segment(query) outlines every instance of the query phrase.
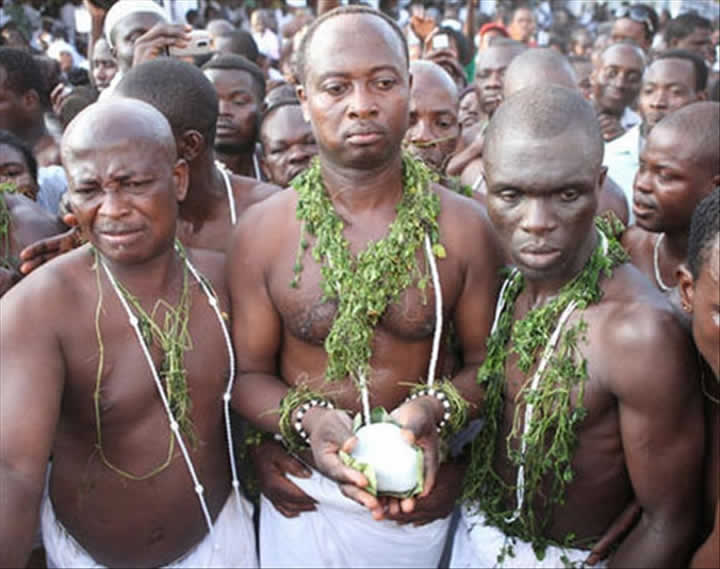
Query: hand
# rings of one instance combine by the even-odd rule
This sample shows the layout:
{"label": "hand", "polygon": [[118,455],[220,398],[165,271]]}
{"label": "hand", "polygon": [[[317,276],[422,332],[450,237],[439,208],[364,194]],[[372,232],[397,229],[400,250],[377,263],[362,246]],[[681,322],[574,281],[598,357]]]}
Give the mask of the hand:
{"label": "hand", "polygon": [[300,513],[315,510],[315,500],[306,494],[285,476],[286,472],[301,478],[310,478],[311,472],[296,459],[286,452],[283,446],[276,441],[268,440],[250,450],[251,456],[261,491],[272,503],[276,509],[286,517],[290,518],[297,517]]}
{"label": "hand", "polygon": [[440,466],[435,487],[432,492],[425,497],[418,498],[412,511],[408,513],[403,511],[397,499],[386,499],[386,518],[401,524],[407,524],[411,523],[415,526],[420,526],[448,516],[453,510],[462,489],[462,482],[465,471],[465,466],[454,462],[447,462]]}
{"label": "hand", "polygon": [[439,464],[439,437],[437,431],[437,424],[444,410],[439,400],[433,397],[424,396],[404,403],[390,414],[403,429],[403,433],[411,444],[419,446],[423,451],[424,473],[424,487],[418,498],[413,497],[401,500],[400,505],[402,512],[409,513],[414,510],[417,499],[427,497],[435,485]]}
{"label": "hand", "polygon": [[603,137],[606,142],[613,140],[624,134],[625,130],[621,125],[618,117],[604,113],[600,113],[597,115],[601,128]]}
{"label": "hand", "polygon": [[608,557],[611,547],[617,543],[619,543],[635,524],[642,512],[641,507],[634,499],[625,509],[622,513],[610,526],[603,536],[593,547],[584,565],[588,566],[592,566],[604,559]]}
{"label": "hand", "polygon": [[6,293],[10,288],[20,280],[21,276],[15,270],[2,267],[0,267],[0,297]]}
{"label": "hand", "polygon": [[83,0],[83,5],[90,15],[91,19],[95,20],[104,21],[107,11],[102,8],[90,0]]}
{"label": "hand", "polygon": [[410,27],[417,37],[423,41],[429,36],[436,26],[434,19],[423,15],[413,15],[410,19]]}
{"label": "hand", "polygon": [[446,49],[432,51],[426,54],[425,59],[432,61],[444,68],[452,78],[455,83],[464,85],[466,78],[465,72],[459,63],[456,55],[452,50]]}
{"label": "hand", "polygon": [[53,111],[56,116],[59,116],[62,107],[64,103],[68,96],[72,93],[72,89],[68,87],[62,83],[58,83],[53,89],[50,94],[50,99]]}
{"label": "hand", "polygon": [[[21,251],[20,256],[21,263],[19,270],[22,275],[26,275],[44,263],[83,244],[79,227],[76,226],[65,232],[36,242],[30,245]],[[63,218],[66,223],[74,219],[73,214],[68,214]]]}
{"label": "hand", "polygon": [[188,25],[184,25],[168,24],[163,22],[159,22],[136,40],[134,47],[134,51],[133,66],[152,60],[158,57],[167,55],[169,47],[183,48],[187,46],[190,40],[190,32],[193,28]]}
{"label": "hand", "polygon": [[[484,146],[484,134],[482,131],[482,125],[477,124],[470,127],[476,131],[474,139],[469,145],[450,160],[446,168],[446,173],[451,176],[460,176],[469,163],[478,158],[482,158]],[[469,129],[467,134],[471,134]]]}
{"label": "hand", "polygon": [[303,426],[310,435],[312,453],[316,467],[328,477],[338,482],[341,491],[344,495],[369,509],[374,519],[379,520],[383,518],[383,508],[380,502],[376,497],[364,490],[369,483],[366,477],[360,472],[349,467],[343,463],[338,454],[340,450],[350,454],[358,439],[353,435],[351,420],[346,412],[315,407],[309,410],[303,417]]}

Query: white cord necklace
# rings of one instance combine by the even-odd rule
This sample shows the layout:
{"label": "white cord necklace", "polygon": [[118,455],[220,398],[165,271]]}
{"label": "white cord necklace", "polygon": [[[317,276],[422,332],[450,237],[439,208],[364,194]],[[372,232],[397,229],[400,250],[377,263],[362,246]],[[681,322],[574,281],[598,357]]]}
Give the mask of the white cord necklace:
{"label": "white cord necklace", "polygon": [[[129,318],[129,322],[134,331],[151,372],[155,384],[167,414],[172,434],[176,439],[180,448],[201,506],[210,537],[214,540],[214,530],[212,521],[204,494],[204,488],[199,479],[182,436],[179,431],[179,425],[173,414],[164,391],[156,368],[139,326],[139,321],[121,292],[117,282],[102,256],[99,256],[101,264],[117,296],[124,308]],[[212,308],[220,325],[226,345],[229,362],[229,378],[223,397],[225,425],[232,479],[232,488],[239,508],[244,511],[245,507],[242,501],[239,490],[240,485],[238,477],[233,441],[230,423],[230,403],[235,374],[235,359],[229,333],[218,305],[218,299],[189,259],[185,257],[186,265],[206,295],[209,304]],[[213,547],[214,551],[219,551],[220,543],[214,542]],[[176,243],[175,249],[179,250]]]}
{"label": "white cord necklace", "polygon": [[223,177],[229,204],[231,225],[236,225],[237,217],[235,203],[230,177],[227,167],[223,163],[218,160],[215,160],[215,165]]}
{"label": "white cord necklace", "polygon": [[666,285],[663,280],[660,272],[659,263],[659,247],[665,236],[664,232],[658,235],[655,241],[654,246],[653,259],[654,269],[654,273],[656,281],[660,289],[664,292],[669,292],[673,288]]}

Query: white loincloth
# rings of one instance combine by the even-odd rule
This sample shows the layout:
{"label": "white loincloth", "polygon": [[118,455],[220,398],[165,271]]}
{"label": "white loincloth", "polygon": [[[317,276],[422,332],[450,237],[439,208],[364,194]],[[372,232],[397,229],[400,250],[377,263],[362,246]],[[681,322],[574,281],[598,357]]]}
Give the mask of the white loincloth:
{"label": "white loincloth", "polygon": [[[213,538],[209,534],[186,554],[165,567],[187,568],[214,567],[222,568],[241,567],[254,568],[258,567],[255,546],[255,534],[251,515],[252,507],[243,497],[240,505],[232,491],[214,523]],[[88,553],[70,534],[56,518],[50,498],[45,496],[41,508],[41,518],[42,532],[48,568],[53,569],[59,567],[65,568],[78,567],[99,568],[104,566],[96,562]],[[213,543],[221,544],[217,551]]]}
{"label": "white loincloth", "polygon": [[[485,518],[481,513],[471,513],[463,506],[454,541],[449,567],[454,569],[479,567],[528,568],[590,567],[583,563],[590,553],[588,550],[574,549],[551,546],[547,547],[543,560],[538,560],[530,543],[517,539],[508,538],[498,528],[484,524]],[[498,564],[498,556],[505,545],[512,545],[514,556],[506,555],[502,564]],[[608,566],[604,560],[593,566],[599,568]]]}
{"label": "white loincloth", "polygon": [[317,501],[316,511],[302,513],[294,518],[287,518],[280,513],[265,496],[261,496],[260,517],[260,566],[264,568],[281,567],[324,567],[328,568],[351,567],[437,567],[446,541],[451,515],[417,528],[410,524],[404,526],[388,520],[375,521],[366,508],[344,496],[335,482],[314,470],[310,479],[287,475],[288,479]]}

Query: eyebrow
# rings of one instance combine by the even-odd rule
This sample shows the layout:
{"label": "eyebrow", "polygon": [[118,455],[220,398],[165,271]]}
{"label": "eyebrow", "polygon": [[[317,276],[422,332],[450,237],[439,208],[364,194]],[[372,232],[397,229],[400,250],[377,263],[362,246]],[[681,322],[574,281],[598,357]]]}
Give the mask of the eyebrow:
{"label": "eyebrow", "polygon": [[[377,73],[381,71],[388,71],[392,72],[397,75],[401,75],[400,71],[397,67],[390,65],[379,65],[381,66],[376,66],[370,69],[370,74]],[[324,73],[317,76],[317,81],[321,81],[329,77],[348,77],[353,74],[348,72],[334,71],[330,71],[325,73]]]}

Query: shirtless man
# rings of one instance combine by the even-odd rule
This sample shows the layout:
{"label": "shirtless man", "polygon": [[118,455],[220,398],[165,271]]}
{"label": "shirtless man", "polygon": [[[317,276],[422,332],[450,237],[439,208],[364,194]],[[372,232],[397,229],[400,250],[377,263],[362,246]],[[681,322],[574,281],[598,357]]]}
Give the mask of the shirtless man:
{"label": "shirtless man", "polygon": [[308,167],[311,158],[317,154],[317,147],[310,123],[304,118],[298,98],[294,97],[281,99],[269,104],[262,117],[259,131],[260,151],[260,166],[265,176],[268,181],[283,188],[287,187],[292,179]]}
{"label": "shirtless man", "polygon": [[[187,259],[212,283],[216,296],[201,286],[180,252],[173,249],[178,202],[185,198],[188,182],[187,164],[177,157],[171,127],[155,109],[139,101],[117,100],[88,107],[68,127],[62,143],[63,162],[68,174],[73,211],[91,244],[69,253],[30,275],[0,300],[0,351],[2,390],[0,412],[0,566],[23,566],[41,512],[43,539],[50,566],[112,566],[155,567],[173,563],[177,566],[255,566],[253,525],[241,495],[233,491],[222,409],[231,363],[219,310],[229,310],[223,275],[223,256],[207,251],[186,250]],[[158,376],[174,345],[168,373],[175,376],[168,412],[158,393],[165,395]],[[183,440],[194,471],[192,480],[179,448]],[[48,455],[54,456],[45,495]],[[161,326],[166,317],[174,321],[174,329]],[[169,414],[181,428],[171,430]],[[50,309],[44,300],[52,295],[55,301]],[[187,337],[176,332],[187,325]],[[145,341],[141,326],[151,337]]]}
{"label": "shirtless man", "polygon": [[689,228],[692,214],[698,203],[720,183],[720,104],[713,102],[698,102],[682,107],[660,121],[652,130],[640,155],[640,166],[635,178],[633,210],[636,216],[636,225],[628,230],[623,238],[623,243],[630,254],[633,262],[661,292],[670,292],[677,284],[676,270],[686,261]]}
{"label": "shirtless man", "polygon": [[718,499],[720,459],[719,451],[720,435],[720,345],[720,186],[699,204],[693,216],[689,233],[687,266],[681,267],[679,287],[685,309],[692,314],[692,331],[697,348],[711,368],[714,380],[707,376],[703,377],[704,398],[707,424],[705,505],[704,516],[706,527],[711,529],[710,534],[692,559],[691,568],[708,568],[717,567],[720,556],[720,503]]}
{"label": "shirtless man", "polygon": [[[235,320],[233,337],[241,372],[235,404],[248,419],[267,432],[280,432],[277,410],[284,406],[295,424],[298,409],[280,401],[287,397],[299,397],[304,386],[353,414],[360,410],[358,382],[345,374],[333,381],[325,379],[330,353],[336,353],[328,333],[341,330],[348,313],[342,302],[375,290],[387,291],[387,253],[380,253],[378,271],[370,270],[367,280],[354,280],[337,298],[324,299],[322,271],[332,278],[337,274],[322,256],[314,261],[312,251],[321,244],[317,234],[305,234],[309,249],[298,257],[303,224],[298,219],[300,192],[324,202],[322,219],[339,216],[328,239],[346,238],[352,262],[369,244],[407,227],[404,239],[414,244],[404,254],[427,269],[423,260],[422,225],[413,231],[399,217],[397,206],[406,202],[408,180],[403,180],[403,169],[426,172],[418,162],[402,156],[401,142],[408,125],[410,83],[407,50],[401,30],[378,11],[356,5],[329,12],[311,25],[298,54],[299,95],[305,115],[311,120],[319,152],[319,162],[293,191],[284,191],[249,209],[235,232],[228,267]],[[262,566],[434,566],[439,562],[462,473],[452,462],[437,468],[436,427],[444,412],[434,396],[422,396],[404,404],[411,385],[427,375],[436,324],[434,293],[419,294],[415,279],[387,297],[390,304],[377,310],[377,325],[367,324],[372,313],[365,311],[351,322],[370,328],[370,406],[386,408],[424,450],[426,482],[419,497],[386,504],[366,491],[367,477],[340,462],[338,450],[350,451],[355,443],[349,413],[313,405],[302,417],[301,425],[311,441],[312,452],[303,451],[302,459],[312,466],[311,478],[292,480],[316,501],[317,512],[307,511],[292,519],[285,516],[288,511],[263,497],[260,522]],[[438,232],[447,256],[437,262],[440,287],[432,286],[442,297],[443,314],[453,322],[466,365],[444,388],[455,386],[465,400],[480,400],[474,374],[483,357],[497,280],[498,259],[489,224],[480,206],[441,187],[418,182],[430,200],[439,199]],[[362,349],[363,340],[347,342],[351,350]],[[410,522],[424,527],[402,527]],[[300,276],[293,289],[294,272]]]}
{"label": "shirtless man", "polygon": [[688,561],[698,513],[704,432],[695,358],[688,337],[666,300],[630,264],[623,263],[624,253],[614,237],[601,235],[593,226],[604,171],[602,167],[603,142],[592,107],[577,91],[550,85],[545,90],[526,89],[507,99],[492,119],[487,134],[488,213],[516,268],[500,298],[486,359],[477,377],[485,389],[485,425],[473,445],[472,459],[466,476],[465,507],[454,545],[451,567],[530,566],[556,567],[584,561],[589,543],[602,533],[634,497],[643,508],[642,518],[609,560],[612,567],[677,567]]}

